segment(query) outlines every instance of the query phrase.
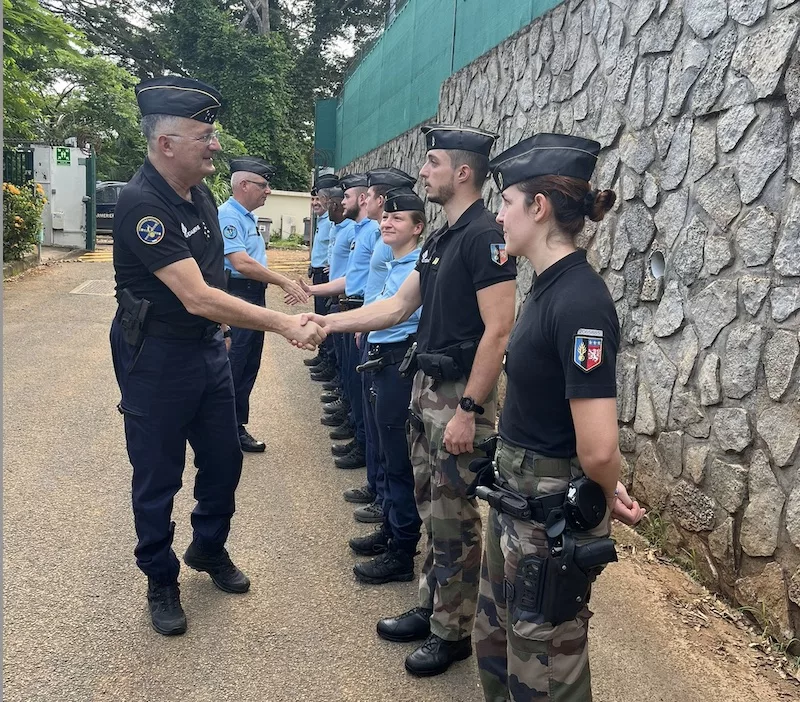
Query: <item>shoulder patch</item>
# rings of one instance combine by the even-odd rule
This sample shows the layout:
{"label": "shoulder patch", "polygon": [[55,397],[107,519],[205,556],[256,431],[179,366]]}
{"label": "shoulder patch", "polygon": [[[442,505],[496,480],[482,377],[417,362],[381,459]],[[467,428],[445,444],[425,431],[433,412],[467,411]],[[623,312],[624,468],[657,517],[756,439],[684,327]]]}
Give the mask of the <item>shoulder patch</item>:
{"label": "shoulder patch", "polygon": [[223,236],[227,239],[235,239],[238,233],[236,227],[233,225],[226,225],[223,230]]}
{"label": "shoulder patch", "polygon": [[139,239],[144,243],[148,245],[154,245],[158,243],[164,238],[166,230],[162,221],[155,217],[151,216],[146,216],[139,220],[136,227],[136,232]]}
{"label": "shoulder patch", "polygon": [[603,331],[599,330],[582,328],[575,334],[573,350],[573,362],[585,372],[589,372],[601,364],[603,359]]}
{"label": "shoulder patch", "polygon": [[506,251],[506,243],[492,243],[490,246],[490,252],[492,261],[499,266],[503,266],[508,260],[508,255]]}

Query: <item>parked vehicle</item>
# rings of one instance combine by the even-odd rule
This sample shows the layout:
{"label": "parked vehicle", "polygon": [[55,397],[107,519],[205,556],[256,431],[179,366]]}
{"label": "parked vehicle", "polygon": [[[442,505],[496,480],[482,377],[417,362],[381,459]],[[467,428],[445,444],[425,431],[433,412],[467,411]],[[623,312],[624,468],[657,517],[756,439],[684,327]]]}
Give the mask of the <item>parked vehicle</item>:
{"label": "parked vehicle", "polygon": [[99,234],[111,234],[113,230],[113,224],[115,208],[120,192],[127,182],[113,181],[98,181],[96,185],[96,232]]}

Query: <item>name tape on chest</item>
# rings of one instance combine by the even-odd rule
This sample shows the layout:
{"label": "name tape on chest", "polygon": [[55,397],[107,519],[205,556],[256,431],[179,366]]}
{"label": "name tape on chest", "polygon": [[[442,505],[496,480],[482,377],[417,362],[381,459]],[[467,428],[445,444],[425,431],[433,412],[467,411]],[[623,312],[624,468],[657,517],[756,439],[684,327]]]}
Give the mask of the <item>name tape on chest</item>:
{"label": "name tape on chest", "polygon": [[154,245],[159,243],[164,237],[166,232],[166,228],[161,220],[152,216],[146,216],[139,220],[136,227],[136,232],[139,239],[144,243],[148,245]]}
{"label": "name tape on chest", "polygon": [[490,251],[491,259],[496,265],[501,266],[505,265],[508,260],[508,256],[505,243],[492,243],[490,246]]}
{"label": "name tape on chest", "polygon": [[586,373],[601,365],[603,358],[603,330],[581,328],[576,333],[574,338],[573,357],[573,362]]}

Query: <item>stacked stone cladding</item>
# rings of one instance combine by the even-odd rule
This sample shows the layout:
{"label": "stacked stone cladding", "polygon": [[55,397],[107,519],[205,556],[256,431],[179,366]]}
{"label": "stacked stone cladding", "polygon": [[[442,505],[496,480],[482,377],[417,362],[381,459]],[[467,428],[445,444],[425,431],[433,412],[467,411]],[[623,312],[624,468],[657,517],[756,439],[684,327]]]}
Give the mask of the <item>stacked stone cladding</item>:
{"label": "stacked stone cladding", "polygon": [[[614,298],[624,335],[618,363],[620,442],[625,458],[623,476],[637,497],[663,517],[667,550],[688,555],[706,583],[765,615],[771,631],[782,639],[800,638],[800,186],[800,2],[789,0],[572,0],[559,6],[449,78],[441,87],[438,120],[492,129],[500,134],[494,154],[534,133],[555,131],[597,139],[602,146],[593,186],[614,189],[619,197],[614,209],[600,225],[589,223],[579,240]],[[415,174],[424,160],[424,141],[416,128],[349,164],[348,171],[393,165]],[[519,290],[526,293],[531,281],[530,265],[520,262]],[[489,181],[483,193],[496,212],[501,201]],[[665,258],[664,276],[654,275],[653,256]],[[441,209],[428,207],[433,227],[441,223]]]}

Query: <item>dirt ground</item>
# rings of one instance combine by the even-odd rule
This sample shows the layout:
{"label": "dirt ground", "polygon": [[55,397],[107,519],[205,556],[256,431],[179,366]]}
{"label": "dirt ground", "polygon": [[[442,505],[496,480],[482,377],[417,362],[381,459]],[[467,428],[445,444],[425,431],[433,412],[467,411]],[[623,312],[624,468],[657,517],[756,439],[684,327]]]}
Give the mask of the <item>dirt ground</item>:
{"label": "dirt ground", "polygon": [[[482,699],[474,656],[434,679],[418,680],[404,673],[401,660],[414,646],[387,643],[375,637],[375,620],[406,610],[414,601],[414,583],[366,586],[354,582],[347,537],[369,533],[370,526],[356,524],[340,492],[364,481],[363,471],[341,471],[332,466],[327,429],[319,424],[319,385],[310,381],[300,353],[281,339],[269,337],[252,402],[251,431],[268,444],[266,454],[246,456],[229,547],[235,560],[254,581],[250,594],[235,598],[216,591],[204,575],[183,570],[180,584],[190,626],[186,636],[167,639],[150,630],[144,603],[144,580],[131,559],[135,540],[130,505],[130,474],[108,344],[108,327],[116,306],[112,296],[69,294],[87,281],[112,281],[112,263],[99,257],[96,261],[51,264],[4,283],[3,588],[3,699],[13,702],[84,702],[88,700],[286,702],[311,700],[329,702],[477,702]],[[620,562],[609,565],[593,591],[590,651],[595,702],[775,702],[800,699],[800,686],[743,620],[673,565],[660,561],[634,532],[616,529]],[[190,539],[193,470],[189,455],[183,489],[175,499],[176,550],[180,555]],[[307,267],[307,252],[269,249],[270,265],[301,276]],[[280,290],[270,288],[269,306],[285,312]]]}

